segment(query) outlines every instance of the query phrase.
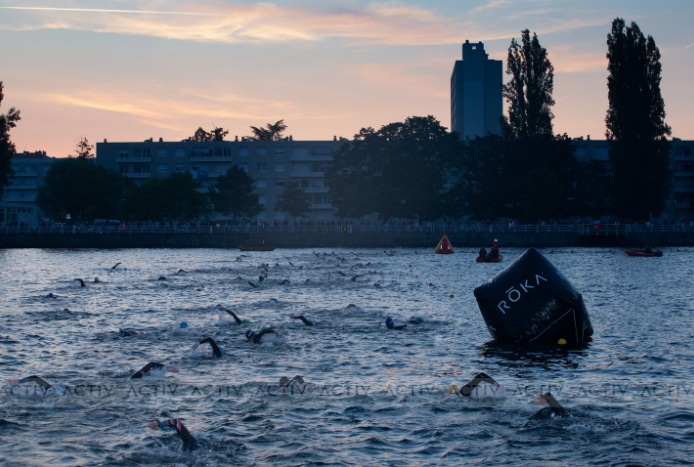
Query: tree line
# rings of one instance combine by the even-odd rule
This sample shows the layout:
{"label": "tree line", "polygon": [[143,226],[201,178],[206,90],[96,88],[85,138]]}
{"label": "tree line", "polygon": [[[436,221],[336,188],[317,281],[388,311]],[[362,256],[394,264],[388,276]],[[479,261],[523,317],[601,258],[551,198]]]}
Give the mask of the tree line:
{"label": "tree line", "polygon": [[[660,91],[661,72],[660,53],[652,37],[645,37],[634,22],[628,27],[622,18],[616,18],[607,37],[608,79],[608,108],[605,121],[610,150],[609,164],[578,162],[574,155],[570,136],[553,134],[553,68],[546,49],[542,47],[536,34],[524,29],[518,42],[514,37],[508,49],[506,72],[510,78],[501,91],[508,104],[508,116],[502,116],[501,134],[462,140],[444,127],[432,116],[415,116],[376,129],[364,128],[334,153],[325,174],[333,205],[341,218],[358,218],[376,213],[382,219],[403,218],[431,220],[466,216],[479,219],[515,218],[530,221],[553,218],[583,216],[598,218],[609,213],[627,220],[644,221],[661,215],[672,186],[669,159],[669,127],[665,122],[664,104]],[[242,169],[235,165],[204,194],[190,174],[183,173],[134,185],[124,177],[91,163],[91,147],[85,137],[77,147],[77,157],[56,161],[47,174],[37,202],[47,215],[58,220],[70,212],[72,219],[120,218],[135,220],[180,221],[194,219],[213,211],[236,218],[251,218],[261,211],[257,195],[252,194],[254,180]],[[19,110],[11,109],[0,117],[0,192],[6,186],[13,147],[8,132],[19,120]],[[288,212],[294,217],[302,216],[311,206],[306,195],[296,183],[288,182],[274,210]],[[254,141],[278,141],[287,127],[283,120],[263,127],[251,127]],[[215,126],[210,132],[199,128],[190,139],[196,141],[222,141],[229,131]],[[0,81],[0,104],[3,96]]]}

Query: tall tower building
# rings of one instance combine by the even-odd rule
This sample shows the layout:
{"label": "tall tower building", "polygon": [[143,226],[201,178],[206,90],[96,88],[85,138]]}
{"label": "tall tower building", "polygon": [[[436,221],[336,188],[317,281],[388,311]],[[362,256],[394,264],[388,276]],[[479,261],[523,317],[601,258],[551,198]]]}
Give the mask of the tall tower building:
{"label": "tall tower building", "polygon": [[498,60],[489,60],[482,42],[472,43],[468,40],[462,45],[463,55],[463,60],[456,60],[451,79],[451,130],[459,133],[462,139],[472,139],[478,136],[485,136],[489,134],[500,134],[501,130],[502,104],[502,62]]}

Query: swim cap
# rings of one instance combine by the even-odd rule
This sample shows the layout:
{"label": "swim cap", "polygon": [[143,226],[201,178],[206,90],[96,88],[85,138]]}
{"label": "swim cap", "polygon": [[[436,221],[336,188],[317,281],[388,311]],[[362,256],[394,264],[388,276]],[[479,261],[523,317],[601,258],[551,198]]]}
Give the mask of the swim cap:
{"label": "swim cap", "polygon": [[560,338],[557,343],[559,345],[566,345],[567,343],[566,339],[562,338]]}
{"label": "swim cap", "polygon": [[223,356],[225,353],[225,348],[223,346],[219,346],[220,351]]}
{"label": "swim cap", "polygon": [[287,387],[290,381],[288,377],[284,376],[280,378],[279,385],[282,388]]}
{"label": "swim cap", "polygon": [[387,328],[392,328],[394,325],[393,319],[391,317],[387,317],[385,323]]}
{"label": "swim cap", "polygon": [[180,328],[186,328],[188,327],[188,323],[186,321],[182,321],[181,323],[180,321]]}
{"label": "swim cap", "polygon": [[245,332],[246,339],[252,339],[255,334],[255,332],[249,329]]}

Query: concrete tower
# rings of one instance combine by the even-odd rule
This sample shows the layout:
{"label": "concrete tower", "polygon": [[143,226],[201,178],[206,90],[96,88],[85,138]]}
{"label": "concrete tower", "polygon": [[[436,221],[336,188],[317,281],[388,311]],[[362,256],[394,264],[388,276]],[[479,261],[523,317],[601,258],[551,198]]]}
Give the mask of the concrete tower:
{"label": "concrete tower", "polygon": [[482,42],[471,43],[467,40],[462,46],[463,54],[463,60],[456,60],[451,78],[451,131],[458,132],[461,138],[466,139],[489,134],[500,134],[501,130],[500,122],[502,115],[502,62],[498,60],[489,60]]}

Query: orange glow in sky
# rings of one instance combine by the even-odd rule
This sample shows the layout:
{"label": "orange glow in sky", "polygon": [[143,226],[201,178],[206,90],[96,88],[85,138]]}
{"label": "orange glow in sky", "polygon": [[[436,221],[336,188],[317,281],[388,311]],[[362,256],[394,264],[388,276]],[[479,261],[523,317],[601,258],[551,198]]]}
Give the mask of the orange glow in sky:
{"label": "orange glow in sky", "polygon": [[555,68],[554,133],[604,139],[607,104],[606,37],[616,16],[638,24],[644,34],[653,36],[662,56],[662,90],[668,122],[675,138],[694,139],[694,87],[689,83],[694,71],[694,39],[688,33],[694,13],[694,2],[671,0],[653,1],[537,0],[439,0],[401,1],[315,0],[264,2],[221,0],[114,0],[94,1],[0,0],[0,39],[4,45],[0,54],[5,96],[0,112],[5,113],[11,106],[20,109],[23,120],[9,133],[18,151],[45,150],[50,156],[63,157],[75,153],[76,144],[85,136],[92,144],[100,141],[183,140],[200,127],[229,129],[229,138],[251,135],[250,126],[263,126],[283,118],[294,140],[329,140],[336,136],[351,138],[363,127],[378,127],[414,116],[432,115],[450,129],[450,78],[455,60],[462,59],[462,43],[482,41],[490,58],[505,62],[509,44],[524,28],[536,33]]}

